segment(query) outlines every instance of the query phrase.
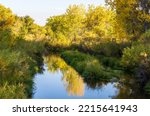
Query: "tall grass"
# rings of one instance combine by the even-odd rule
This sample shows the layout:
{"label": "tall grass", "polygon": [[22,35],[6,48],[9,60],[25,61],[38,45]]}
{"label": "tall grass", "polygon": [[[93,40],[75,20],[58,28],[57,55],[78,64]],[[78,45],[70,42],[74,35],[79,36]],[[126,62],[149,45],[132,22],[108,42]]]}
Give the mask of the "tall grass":
{"label": "tall grass", "polygon": [[113,70],[112,70],[109,68],[104,67],[97,58],[88,54],[83,53],[76,51],[64,51],[66,52],[62,52],[61,56],[63,57],[66,62],[74,68],[85,78],[93,79],[98,80],[106,80],[106,81],[110,79],[115,77],[119,77],[120,76],[120,72]]}
{"label": "tall grass", "polygon": [[32,89],[33,81],[32,79],[37,71],[40,71],[39,65],[41,65],[42,59],[42,57],[38,56],[43,52],[44,48],[44,44],[43,43],[33,42],[29,42],[22,39],[23,40],[17,40],[13,46],[6,46],[5,49],[0,48],[0,98],[30,98],[32,94]]}

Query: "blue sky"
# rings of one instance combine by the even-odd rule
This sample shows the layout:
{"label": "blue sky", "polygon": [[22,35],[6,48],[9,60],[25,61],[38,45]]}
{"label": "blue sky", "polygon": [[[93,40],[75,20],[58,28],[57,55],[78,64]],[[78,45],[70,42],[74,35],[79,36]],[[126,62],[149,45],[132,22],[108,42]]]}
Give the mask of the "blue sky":
{"label": "blue sky", "polygon": [[100,5],[104,5],[104,0],[0,0],[0,4],[4,5],[5,7],[9,7],[13,12],[14,13],[20,16],[24,16],[27,15],[31,16],[35,21],[37,23],[41,25],[43,25],[45,24],[46,20],[49,16],[58,15],[64,13],[69,5],[74,4],[85,4],[83,5],[88,6],[88,4]]}

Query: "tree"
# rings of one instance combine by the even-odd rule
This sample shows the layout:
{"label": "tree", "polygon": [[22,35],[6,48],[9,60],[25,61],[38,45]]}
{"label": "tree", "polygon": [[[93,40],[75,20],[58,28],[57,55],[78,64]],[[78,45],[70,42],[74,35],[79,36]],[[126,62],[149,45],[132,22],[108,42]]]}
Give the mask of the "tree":
{"label": "tree", "polygon": [[14,42],[14,37],[12,35],[12,29],[10,29],[14,26],[15,20],[15,15],[13,15],[11,10],[7,8],[3,7],[5,6],[0,5],[0,45],[3,49],[4,48],[8,46],[12,43],[14,43],[13,40]]}
{"label": "tree", "polygon": [[47,19],[48,22],[47,23],[45,27],[47,31],[47,35],[49,36],[49,44],[52,46],[66,47],[70,45],[71,41],[68,36],[69,31],[68,27],[68,23],[65,15],[61,15],[59,16],[54,16]]}
{"label": "tree", "polygon": [[58,16],[54,16],[47,19],[46,30],[47,28],[47,34],[51,34],[48,36],[51,36],[50,41],[51,44],[59,46],[69,46],[74,43],[77,43],[78,40],[82,38],[81,37],[83,29],[83,24],[85,17],[85,10],[84,6],[72,5],[74,6],[69,6],[65,14]]}
{"label": "tree", "polygon": [[48,27],[55,33],[61,32],[62,33],[65,35],[68,30],[67,25],[67,20],[65,16],[66,15],[61,15],[59,16],[54,16],[47,19],[47,22],[46,27]]}
{"label": "tree", "polygon": [[149,0],[129,0],[125,1],[119,0],[106,0],[106,3],[111,6],[112,10],[113,8],[114,10],[117,14],[118,23],[123,27],[131,39],[132,38],[138,38],[140,34],[147,30],[149,27],[150,29],[149,24],[150,20],[149,9]]}
{"label": "tree", "polygon": [[105,7],[98,6],[96,7],[92,5],[90,6],[89,7],[88,12],[86,14],[86,19],[85,23],[87,31],[91,33],[96,34],[95,37],[97,37],[103,39],[102,42],[104,39],[104,41],[109,39],[110,41],[113,38],[115,38],[114,31],[115,16],[115,12],[112,11],[112,10],[104,8]]}
{"label": "tree", "polygon": [[33,24],[34,24],[34,20],[29,16],[24,16],[26,17],[21,17],[20,20],[22,21],[22,25],[21,32],[22,30],[22,35],[25,35],[32,32]]}
{"label": "tree", "polygon": [[146,32],[150,27],[150,10],[149,12],[150,6],[150,1],[148,0],[139,0],[139,7],[141,8],[141,12],[144,14],[142,16],[144,20],[143,19],[144,23],[144,31]]}
{"label": "tree", "polygon": [[12,13],[10,9],[6,8],[0,4],[0,30],[5,29],[8,27],[13,25],[14,23],[15,17]]}
{"label": "tree", "polygon": [[68,24],[68,29],[69,31],[68,35],[70,39],[72,39],[73,42],[77,42],[78,40],[79,39],[80,39],[83,32],[83,31],[85,16],[86,11],[84,6],[82,5],[72,5],[71,7],[70,5],[66,12],[66,16]]}

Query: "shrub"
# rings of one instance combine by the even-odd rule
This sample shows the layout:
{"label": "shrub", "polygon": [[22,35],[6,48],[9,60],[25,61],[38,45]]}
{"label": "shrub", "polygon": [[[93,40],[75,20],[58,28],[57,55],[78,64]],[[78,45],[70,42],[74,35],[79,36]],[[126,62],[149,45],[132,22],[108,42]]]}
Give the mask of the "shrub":
{"label": "shrub", "polygon": [[99,80],[107,80],[114,77],[115,75],[115,77],[119,77],[118,75],[121,73],[114,73],[116,72],[110,69],[104,68],[103,66],[97,58],[88,54],[83,53],[76,51],[66,51],[61,54],[61,55],[67,63],[73,67],[85,78],[89,78]]}
{"label": "shrub", "polygon": [[141,35],[140,40],[141,41],[145,42],[148,43],[146,42],[150,43],[150,28],[149,30],[145,32],[145,33]]}
{"label": "shrub", "polygon": [[24,85],[20,83],[11,85],[7,83],[6,83],[2,86],[0,86],[0,98],[3,99],[11,99],[9,98],[14,99],[18,99],[16,98],[20,99],[24,99],[28,97],[27,96],[25,90],[25,86]]}
{"label": "shrub", "polygon": [[122,66],[129,70],[135,69],[135,68],[139,67],[139,66],[143,61],[148,59],[149,56],[150,58],[150,46],[148,45],[141,45],[143,44],[139,45],[133,46],[130,48],[129,47],[124,49],[122,58],[121,62]]}
{"label": "shrub", "polygon": [[[41,62],[41,58],[38,56],[37,55],[38,52],[41,52],[40,46],[40,44],[38,49],[38,44],[34,44],[30,42],[21,42],[22,40],[20,42],[16,42],[16,43],[17,44],[10,48],[9,47],[6,49],[0,49],[1,50],[0,55],[0,86],[1,90],[0,93],[0,97],[9,98],[20,98],[18,97],[22,98],[26,97],[25,98],[29,97],[32,93],[32,87],[33,83],[32,79],[34,74],[38,71],[39,71],[39,62]],[[20,90],[20,93],[16,92],[14,92],[18,90]],[[7,86],[4,87],[5,83],[7,83]],[[7,96],[5,96],[1,95],[2,93]],[[18,84],[21,83],[21,86]],[[23,95],[19,95],[19,94],[21,94]],[[11,89],[12,87],[12,91]]]}
{"label": "shrub", "polygon": [[116,57],[120,56],[121,47],[119,43],[118,45],[116,42],[103,42],[105,43],[101,43],[99,44],[94,47],[94,51],[96,51],[96,52],[106,56],[110,56],[108,57],[112,56],[116,56],[114,57],[118,56]]}
{"label": "shrub", "polygon": [[122,68],[120,62],[120,58],[112,57],[98,56],[103,65],[108,66],[106,67],[110,67],[114,69],[121,69]]}

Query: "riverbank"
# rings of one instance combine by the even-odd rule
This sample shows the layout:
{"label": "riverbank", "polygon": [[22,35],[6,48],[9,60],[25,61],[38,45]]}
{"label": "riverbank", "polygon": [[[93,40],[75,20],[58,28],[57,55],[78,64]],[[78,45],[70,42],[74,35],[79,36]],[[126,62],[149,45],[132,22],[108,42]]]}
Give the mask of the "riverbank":
{"label": "riverbank", "polygon": [[[120,75],[119,78],[113,79],[108,78],[107,79],[107,80],[100,77],[99,78],[91,77],[88,78],[78,71],[72,66],[67,63],[61,56],[60,58],[60,54],[52,53],[51,54],[44,56],[44,62],[43,69],[42,73],[38,73],[34,76],[33,83],[34,81],[33,92],[34,93],[32,96],[33,99],[82,99],[108,99],[106,98],[113,99],[140,99],[147,98],[144,93],[141,92],[143,91],[140,91],[139,87],[135,80],[131,75],[123,74]],[[83,69],[86,71],[86,68]],[[64,51],[67,52],[69,51]]]}
{"label": "riverbank", "polygon": [[32,94],[33,79],[34,75],[35,74],[41,70],[41,66],[43,62],[42,55],[43,50],[43,45],[37,42],[28,42],[24,40],[20,40],[16,42],[14,46],[3,49],[0,49],[1,50],[0,55],[0,94],[0,98],[6,99],[9,98],[14,99],[31,98]]}

